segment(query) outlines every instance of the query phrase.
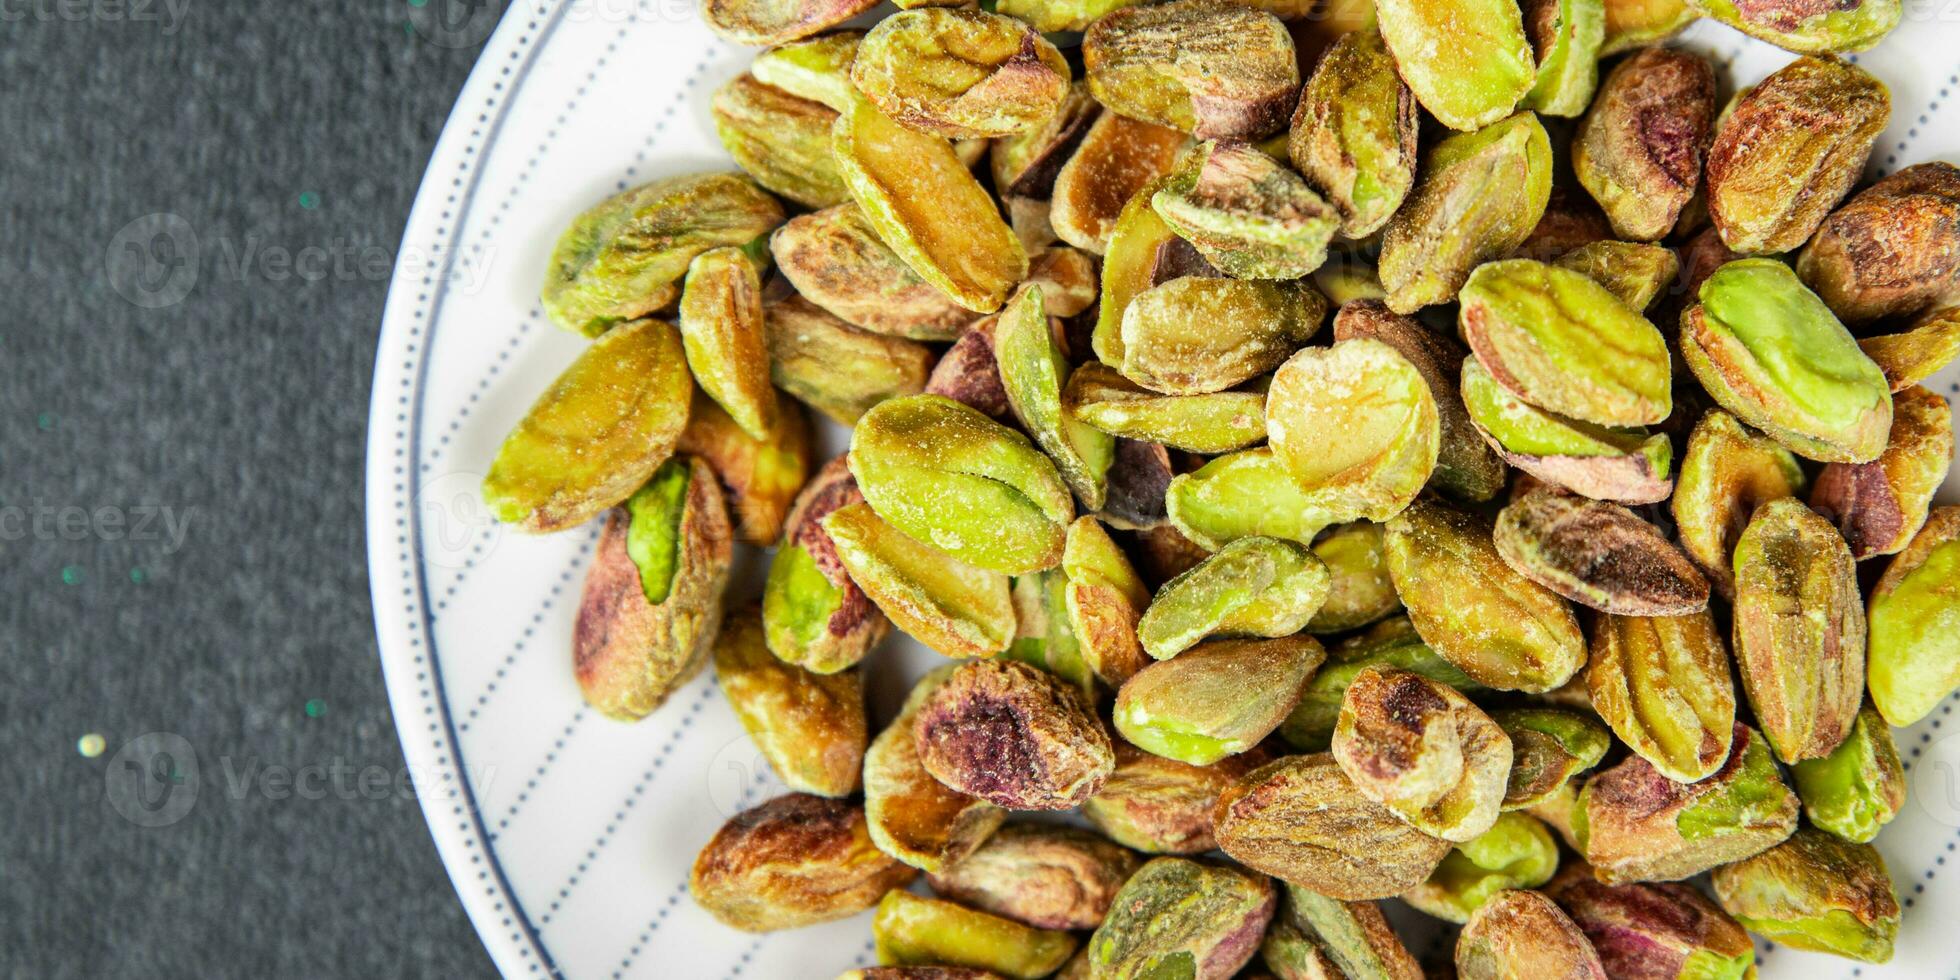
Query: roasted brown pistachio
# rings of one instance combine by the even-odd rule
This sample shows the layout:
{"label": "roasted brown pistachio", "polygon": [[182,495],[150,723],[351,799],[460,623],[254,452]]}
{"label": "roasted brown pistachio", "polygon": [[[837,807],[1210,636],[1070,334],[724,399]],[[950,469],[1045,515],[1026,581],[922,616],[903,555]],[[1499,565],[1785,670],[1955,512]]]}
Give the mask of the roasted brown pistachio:
{"label": "roasted brown pistachio", "polygon": [[[1057,236],[1066,243],[1096,254],[1105,254],[1131,202],[1156,181],[1169,174],[1190,141],[1183,132],[1102,109],[1053,179],[1050,218]],[[1145,195],[1138,206],[1167,238],[1170,234],[1150,208],[1150,197]]]}
{"label": "roasted brown pistachio", "polygon": [[1609,729],[1590,716],[1566,708],[1525,707],[1493,710],[1491,717],[1511,740],[1513,759],[1502,806],[1507,812],[1536,806],[1570,783],[1576,776],[1598,764],[1613,743]]}
{"label": "roasted brown pistachio", "polygon": [[1671,508],[1684,550],[1703,568],[1716,592],[1732,598],[1734,582],[1731,558],[1735,542],[1760,504],[1803,493],[1807,480],[1794,455],[1774,441],[1746,428],[1726,411],[1712,410],[1700,419],[1689,438]]}
{"label": "roasted brown pistachio", "polygon": [[1746,255],[1794,251],[1812,235],[1861,174],[1873,142],[1889,120],[1890,98],[1885,86],[1860,68],[1831,57],[1804,56],[1793,61],[1741,95],[1724,114],[1707,157],[1705,177],[1708,206],[1714,225],[1729,248]]}
{"label": "roasted brown pistachio", "polygon": [[1549,261],[1582,246],[1613,239],[1612,228],[1604,213],[1583,188],[1561,179],[1553,184],[1545,210],[1522,244],[1504,257],[1518,257]]}
{"label": "roasted brown pistachio", "polygon": [[1121,372],[1135,383],[1166,394],[1189,395],[1223,391],[1274,369],[1319,330],[1327,314],[1327,302],[1307,283],[1296,281],[1275,282],[1183,275],[1133,294],[1121,314]]}
{"label": "roasted brown pistachio", "polygon": [[1696,566],[1669,541],[1661,530],[1620,505],[1585,498],[1554,487],[1540,485],[1516,495],[1497,517],[1493,538],[1497,552],[1518,573],[1572,601],[1606,613],[1627,616],[1681,616],[1706,609],[1710,585]]}
{"label": "roasted brown pistachio", "polygon": [[1771,258],[1740,259],[1721,266],[1699,286],[1697,303],[1682,313],[1680,336],[1681,357],[1715,402],[1800,455],[1826,462],[1870,462],[1883,451],[1892,416],[1889,382],[1822,301],[1801,284],[1789,267]]}
{"label": "roasted brown pistachio", "polygon": [[698,456],[707,462],[726,491],[738,538],[753,545],[768,546],[778,542],[794,497],[804,484],[809,468],[809,426],[801,406],[791,403],[779,407],[773,429],[757,439],[746,432],[718,405],[697,392],[687,427],[678,441],[677,451]]}
{"label": "roasted brown pistachio", "polygon": [[582,593],[572,642],[574,671],[586,701],[608,717],[630,721],[645,717],[706,664],[722,617],[722,597],[732,562],[732,536],[721,492],[705,462],[689,457],[674,457],[608,518]]}
{"label": "roasted brown pistachio", "polygon": [[871,0],[710,0],[702,6],[702,17],[714,31],[730,41],[751,45],[773,45],[806,37],[847,21],[875,5]]}
{"label": "roasted brown pistachio", "polygon": [[676,319],[688,365],[702,391],[753,440],[767,441],[776,425],[777,399],[771,384],[761,285],[755,265],[745,250],[726,247],[704,252],[691,261]]}
{"label": "roasted brown pistachio", "polygon": [[1592,705],[1604,722],[1634,751],[1666,778],[1691,783],[1715,773],[1730,755],[1736,703],[1727,650],[1710,614],[1705,611],[1678,617],[1603,616],[1595,620],[1587,681]]}
{"label": "roasted brown pistachio", "polygon": [[1865,676],[1866,625],[1852,553],[1830,523],[1795,499],[1785,498],[1760,506],[1736,544],[1734,562],[1736,585],[1733,613],[1734,651],[1744,690],[1768,743],[1786,764],[1827,755],[1843,741],[1859,711]]}
{"label": "roasted brown pistachio", "polygon": [[1092,976],[1112,980],[1135,980],[1171,976],[1188,977],[1192,980],[1228,980],[1257,953],[1261,936],[1274,913],[1277,903],[1275,886],[1263,876],[1227,866],[1177,857],[1159,857],[1146,862],[1118,893],[1108,916],[1088,941]]}
{"label": "roasted brown pistachio", "polygon": [[918,754],[926,770],[948,787],[1014,810],[1056,810],[1072,808],[1095,793],[1113,767],[1113,750],[1108,736],[1082,693],[1054,675],[1024,663],[1008,660],[978,660],[963,664],[925,700],[914,723]]}
{"label": "roasted brown pistachio", "polygon": [[1488,831],[1455,847],[1425,882],[1401,896],[1405,902],[1425,913],[1454,923],[1466,923],[1491,896],[1506,889],[1536,888],[1552,878],[1559,861],[1558,847],[1549,828],[1540,820],[1522,813],[1503,813]]}
{"label": "roasted brown pistachio", "polygon": [[874,848],[861,805],[802,793],[790,793],[740,813],[723,826],[701,851],[693,866],[688,889],[694,900],[724,924],[753,933],[800,927],[849,917],[872,907],[887,890],[904,887],[917,873]]}
{"label": "roasted brown pistachio", "polygon": [[1332,755],[1362,795],[1380,803],[1420,831],[1455,842],[1467,841],[1491,829],[1504,799],[1513,756],[1510,739],[1498,725],[1459,692],[1412,672],[1370,666],[1359,673],[1346,691],[1332,742]]}
{"label": "roasted brown pistachio", "polygon": [[1454,957],[1459,980],[1605,980],[1608,976],[1594,947],[1573,921],[1552,901],[1539,892],[1513,889],[1499,892],[1486,901],[1470,919],[1457,941]]}
{"label": "roasted brown pistachio", "polygon": [[1733,730],[1731,755],[1715,774],[1694,783],[1679,783],[1664,776],[1638,755],[1592,777],[1581,792],[1573,820],[1575,835],[1598,880],[1607,884],[1679,880],[1763,851],[1786,839],[1797,826],[1798,800],[1783,783],[1770,752],[1756,731],[1738,723]]}
{"label": "roasted brown pistachio", "polygon": [[1651,434],[1643,427],[1603,427],[1539,409],[1497,383],[1481,363],[1472,358],[1462,362],[1460,391],[1465,409],[1476,428],[1505,461],[1536,478],[1589,498],[1632,504],[1654,503],[1668,498],[1671,489],[1672,445],[1664,434]]}
{"label": "roasted brown pistachio", "polygon": [[1660,293],[1676,281],[1680,271],[1679,258],[1672,249],[1660,245],[1615,241],[1598,241],[1581,246],[1560,256],[1553,264],[1587,275],[1636,312],[1645,311]]}
{"label": "roasted brown pistachio", "polygon": [[1051,199],[1060,172],[1097,119],[1101,110],[1088,91],[1085,83],[1079,81],[1071,86],[1061,105],[1033,129],[995,139],[990,148],[990,167],[996,191],[1004,198],[1045,201]]}
{"label": "roasted brown pistachio", "polygon": [[1604,0],[1605,24],[1604,40],[1599,54],[1603,58],[1664,40],[1675,34],[1697,19],[1696,13],[1687,6],[1685,0]]}
{"label": "roasted brown pistachio", "polygon": [[1796,52],[1854,52],[1869,49],[1893,31],[1901,23],[1904,5],[1898,0],[1852,0],[1822,5],[1799,3],[1765,5],[1742,0],[1690,0],[1690,6],[1698,13],[1777,46]]}
{"label": "roasted brown pistachio", "polygon": [[1820,951],[1881,964],[1890,960],[1901,914],[1884,858],[1869,844],[1852,843],[1814,828],[1805,828],[1777,847],[1714,871],[1712,882],[1719,902],[1749,930],[1792,948]]}
{"label": "roasted brown pistachio", "polygon": [[647,319],[613,329],[593,344],[557,378],[504,440],[481,489],[492,516],[525,532],[551,532],[577,526],[623,501],[641,487],[672,452],[685,425],[692,388],[678,331],[665,321]]}
{"label": "roasted brown pistachio", "polygon": [[714,664],[717,683],[754,743],[780,779],[793,790],[831,797],[847,796],[857,788],[867,739],[862,677],[855,669],[823,676],[777,659],[765,645],[759,608],[751,607],[728,617],[714,645]]}
{"label": "roasted brown pistachio", "polygon": [[780,389],[841,424],[851,425],[874,405],[887,399],[921,392],[934,356],[930,348],[914,341],[881,335],[854,327],[798,295],[767,305],[764,322],[770,354],[773,381]]}
{"label": "roasted brown pistachio", "polygon": [[1798,274],[1846,323],[1861,324],[1888,317],[1909,316],[1960,301],[1960,245],[1955,239],[1960,229],[1960,168],[1938,161],[1911,166],[1881,179],[1826,218],[1797,261]]}
{"label": "roasted brown pistachio", "polygon": [[946,787],[925,769],[919,756],[914,728],[916,719],[931,695],[948,681],[956,668],[948,664],[921,677],[888,727],[874,739],[866,751],[863,784],[870,837],[879,850],[915,868],[934,873],[956,864],[978,847],[1005,821],[1006,811],[990,803]]}
{"label": "roasted brown pistachio", "polygon": [[1384,533],[1380,525],[1370,522],[1355,522],[1328,529],[1314,543],[1310,551],[1329,569],[1330,581],[1327,597],[1305,628],[1309,632],[1319,634],[1342,632],[1371,624],[1400,610],[1402,605],[1387,571],[1384,550]]}
{"label": "roasted brown pistachio", "polygon": [[928,7],[901,11],[883,19],[864,37],[849,71],[853,84],[889,118],[914,130],[951,139],[989,138],[1027,132],[1055,114],[1068,97],[1070,69],[1060,52],[1029,25],[1013,18],[976,9]]}
{"label": "roasted brown pistachio", "polygon": [[1329,749],[1346,691],[1361,671],[1376,666],[1415,672],[1464,693],[1481,692],[1482,686],[1427,648],[1406,617],[1397,617],[1380,623],[1335,645],[1327,661],[1310,679],[1302,693],[1300,702],[1282,725],[1281,733],[1288,743],[1304,751],[1319,752]]}
{"label": "roasted brown pistachio", "polygon": [[1214,833],[1222,850],[1241,863],[1327,897],[1351,901],[1385,898],[1400,894],[1426,880],[1451,847],[1449,842],[1426,834],[1408,825],[1385,807],[1362,796],[1329,753],[1284,757],[1251,772],[1221,796],[1215,812]]}
{"label": "roasted brown pistachio", "polygon": [[1115,768],[1099,792],[1083,804],[1082,813],[1092,825],[1119,844],[1151,854],[1197,854],[1214,849],[1213,811],[1219,795],[1243,775],[1269,760],[1266,752],[1256,747],[1203,767],[1159,756],[1118,739],[1115,744]]}
{"label": "roasted brown pistachio", "polygon": [[757,81],[753,76],[745,73],[717,90],[710,105],[718,137],[738,166],[766,190],[802,205],[821,209],[851,200],[830,152],[830,132],[838,113],[822,103],[801,98]]}
{"label": "roasted brown pistachio", "polygon": [[[1161,444],[1118,438],[1114,460],[1110,468],[1108,496],[1105,507],[1097,516],[1112,527],[1139,532],[1139,540],[1153,537],[1150,532],[1160,529],[1171,530],[1167,522],[1166,493],[1175,473],[1167,449]],[[1153,579],[1162,581],[1202,559],[1204,552],[1186,541],[1184,549],[1172,548],[1160,552],[1161,557],[1183,552],[1189,560],[1180,559],[1181,567],[1167,573],[1153,572]],[[1157,536],[1156,543],[1168,546],[1177,544],[1175,539]],[[1169,568],[1168,564],[1158,563],[1152,569]]]}
{"label": "roasted brown pistachio", "polygon": [[1284,128],[1301,83],[1292,39],[1277,16],[1249,6],[1211,0],[1174,0],[1163,5],[1122,7],[1098,19],[1083,36],[1083,55],[1090,92],[1114,112],[1181,130],[1201,139],[1234,138],[1255,139]]}
{"label": "roasted brown pistachio", "polygon": [[1137,638],[1136,625],[1143,609],[1150,603],[1150,594],[1124,554],[1095,517],[1078,517],[1067,533],[1062,563],[1064,611],[1068,625],[1079,645],[1079,655],[1095,675],[1114,687],[1120,687],[1150,661]]}
{"label": "roasted brown pistachio", "polygon": [[914,272],[967,309],[987,313],[999,308],[1014,285],[1024,279],[1028,269],[1026,251],[1001,216],[992,197],[973,176],[951,145],[941,138],[910,131],[865,102],[857,102],[841,115],[833,130],[833,152],[841,174],[869,224]]}
{"label": "roasted brown pistachio", "polygon": [[1519,5],[1479,0],[1388,0],[1375,7],[1380,28],[1401,76],[1424,107],[1448,128],[1467,131],[1489,126],[1510,115],[1534,85],[1538,71]]}
{"label": "roasted brown pistachio", "polygon": [[1868,702],[1861,710],[1846,740],[1827,757],[1799,762],[1791,768],[1795,787],[1810,823],[1855,843],[1867,843],[1900,812],[1906,800],[1905,773],[1887,722]]}
{"label": "roasted brown pistachio", "polygon": [[1925,525],[1902,552],[1890,562],[1870,596],[1870,690],[1878,711],[1894,726],[1910,725],[1925,717],[1960,684],[1960,560],[1960,508],[1942,507],[1933,510]]}
{"label": "roasted brown pistachio", "polygon": [[1414,956],[1404,946],[1376,903],[1339,901],[1290,884],[1285,887],[1285,902],[1269,929],[1261,950],[1263,961],[1282,980],[1337,980],[1343,978],[1382,980],[1417,980],[1424,975]]}
{"label": "roasted brown pistachio", "polygon": [[[1453,135],[1432,147],[1424,156],[1420,180],[1412,196],[1387,224],[1378,268],[1390,308],[1402,314],[1452,299],[1477,265],[1508,254],[1524,243],[1545,212],[1550,199],[1553,163],[1549,138],[1533,113],[1523,112],[1471,132]],[[1452,3],[1440,3],[1437,10],[1452,9]]]}
{"label": "roasted brown pistachio", "polygon": [[770,248],[777,267],[803,298],[851,324],[881,334],[925,340],[947,340],[960,336],[975,316],[915,273],[882,241],[856,204],[847,203],[790,219],[770,237]]}
{"label": "roasted brown pistachio", "polygon": [[733,174],[706,174],[663,179],[618,193],[580,215],[555,243],[540,296],[547,315],[560,327],[592,336],[669,306],[679,296],[681,280],[694,256],[716,247],[746,245],[783,221],[782,206],[747,179]]}
{"label": "roasted brown pistachio", "polygon": [[1125,740],[1147,751],[1194,766],[1206,766],[1250,749],[1277,728],[1296,704],[1302,686],[1326,656],[1318,642],[1304,635],[1270,640],[1220,640],[1202,644],[1170,660],[1152,664],[1137,672],[1119,691],[1114,708],[1114,725]]}
{"label": "roasted brown pistachio", "polygon": [[1066,529],[1074,517],[1073,499],[1052,461],[1019,434],[961,403],[936,395],[921,395],[884,402],[865,415],[852,433],[851,468],[868,503],[899,530],[970,564],[1009,575],[1052,568],[1060,561]]}
{"label": "roasted brown pistachio", "polygon": [[1895,393],[1929,378],[1953,361],[1960,352],[1960,306],[1950,306],[1930,311],[1914,321],[1902,332],[1859,339],[1859,346],[1881,369]]}
{"label": "roasted brown pistachio", "polygon": [[1385,521],[1403,510],[1428,481],[1439,459],[1441,435],[1438,403],[1422,371],[1392,345],[1371,337],[1354,337],[1325,348],[1306,348],[1291,356],[1276,373],[1267,400],[1267,425],[1273,452],[1328,523],[1362,519]]}
{"label": "roasted brown pistachio", "polygon": [[1561,870],[1544,892],[1560,906],[1593,944],[1609,977],[1640,978],[1697,978],[1737,980],[1753,976],[1755,950],[1744,929],[1694,886],[1677,883],[1636,883],[1609,885],[1596,880],[1590,867],[1574,861]]}
{"label": "roasted brown pistachio", "polygon": [[1401,205],[1413,185],[1417,162],[1417,114],[1415,98],[1396,72],[1396,65],[1379,32],[1371,27],[1342,35],[1320,59],[1305,85],[1291,121],[1288,150],[1292,163],[1341,213],[1341,234],[1352,239],[1364,238],[1379,230]]}
{"label": "roasted brown pistachio", "polygon": [[1325,262],[1326,248],[1339,221],[1336,212],[1297,174],[1253,145],[1235,140],[1209,140],[1196,146],[1170,180],[1152,196],[1152,207],[1166,223],[1219,270],[1238,278],[1280,280],[1301,278]]}
{"label": "roasted brown pistachio", "polygon": [[934,893],[987,912],[1043,929],[1093,929],[1103,921],[1118,890],[1142,862],[1134,853],[1093,833],[1070,827],[1029,823],[1009,823],[998,830],[988,841],[962,861],[928,878]]}
{"label": "roasted brown pistachio", "polygon": [[1096,302],[1099,291],[1099,271],[1095,258],[1087,253],[1069,246],[1051,246],[1031,253],[1028,281],[1041,287],[1048,316],[1062,318],[1074,317],[1089,309]]}
{"label": "roasted brown pistachio", "polygon": [[[839,975],[836,980],[1000,980],[1000,976],[990,971],[966,967],[932,966],[888,966],[851,970]],[[1055,974],[1059,978],[1066,978],[1067,974]]]}
{"label": "roasted brown pistachio", "polygon": [[1667,235],[1700,185],[1703,158],[1714,135],[1716,84],[1713,68],[1706,59],[1685,50],[1657,46],[1640,50],[1613,67],[1573,139],[1573,164],[1580,182],[1602,206],[1619,237],[1637,241],[1655,241]]}
{"label": "roasted brown pistachio", "polygon": [[1490,526],[1477,516],[1428,501],[1418,501],[1387,524],[1387,557],[1390,574],[1417,631],[1435,652],[1478,682],[1497,689],[1542,692],[1562,686],[1585,665],[1585,643],[1572,610],[1560,596],[1518,574],[1501,557],[1492,541]]}
{"label": "roasted brown pistachio", "polygon": [[1002,383],[995,351],[994,335],[998,324],[998,314],[975,321],[935,363],[925,385],[924,393],[944,396],[967,405],[993,418],[1007,420],[1012,410]]}
{"label": "roasted brown pistachio", "polygon": [[1456,381],[1469,351],[1457,341],[1393,311],[1379,300],[1358,300],[1342,305],[1332,323],[1336,342],[1357,338],[1374,338],[1394,348],[1421,374],[1436,404],[1439,423],[1439,450],[1431,484],[1451,495],[1471,502],[1491,499],[1503,488],[1506,476],[1505,464],[1482,438],[1466,410]]}
{"label": "roasted brown pistachio", "polygon": [[889,622],[848,575],[822,522],[833,510],[863,500],[850,474],[847,459],[839,455],[821,468],[796,498],[784,526],[784,539],[773,557],[764,587],[761,611],[765,640],[772,654],[786,662],[824,675],[856,665],[889,631]]}
{"label": "roasted brown pistachio", "polygon": [[1075,952],[1078,940],[1067,932],[1034,928],[1002,917],[946,901],[919,896],[894,888],[879,902],[872,926],[876,952],[880,963],[906,965],[952,965],[984,970],[1015,980],[1037,980],[1053,973]]}
{"label": "roasted brown pistachio", "polygon": [[750,72],[758,81],[797,97],[817,102],[839,112],[843,111],[858,97],[849,79],[849,68],[865,32],[858,30],[842,30],[777,45],[758,54],[750,66]]}
{"label": "roasted brown pistachio", "polygon": [[1953,418],[1945,399],[1923,387],[1913,386],[1893,394],[1893,420],[1885,450],[1875,461],[1860,464],[1830,463],[1818,475],[1809,499],[1811,506],[1838,526],[1856,560],[1900,552],[1924,523],[1934,493],[1947,476],[1954,453]]}
{"label": "roasted brown pistachio", "polygon": [[1248,537],[1232,541],[1194,567],[1166,583],[1144,611],[1137,628],[1139,640],[1153,658],[1168,660],[1210,636],[1284,637],[1301,630],[1324,601],[1331,581],[1327,568],[1304,547],[1278,538]]}
{"label": "roasted brown pistachio", "polygon": [[1078,419],[1064,404],[1062,388],[1072,369],[1056,338],[1056,329],[1045,309],[1043,288],[1031,283],[1020,288],[999,315],[994,334],[995,360],[1004,391],[1016,418],[1055,465],[1065,483],[1087,511],[1101,510],[1105,502],[1107,472],[1114,459],[1114,439],[1107,433]]}
{"label": "roasted brown pistachio", "polygon": [[1511,259],[1482,264],[1471,274],[1460,293],[1459,327],[1473,354],[1498,383],[1532,405],[1551,412],[1603,426],[1636,426],[1663,422],[1671,412],[1670,361],[1665,342],[1656,327],[1587,275],[1529,259]]}

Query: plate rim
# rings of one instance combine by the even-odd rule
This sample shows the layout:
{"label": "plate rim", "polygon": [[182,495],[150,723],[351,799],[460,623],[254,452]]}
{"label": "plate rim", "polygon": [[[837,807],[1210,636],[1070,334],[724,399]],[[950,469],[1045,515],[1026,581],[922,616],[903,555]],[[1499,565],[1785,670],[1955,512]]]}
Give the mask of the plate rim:
{"label": "plate rim", "polygon": [[[419,447],[430,350],[471,204],[518,92],[575,0],[531,0],[526,5],[506,5],[447,115],[420,180],[397,250],[382,317],[371,384],[363,478],[369,588],[377,644],[396,735],[437,855],[478,937],[500,974],[563,974],[516,893],[485,827],[434,648],[426,568],[420,560],[422,527],[410,507],[420,493]],[[482,139],[462,134],[471,112],[480,116]],[[410,732],[412,718],[432,718],[428,732]],[[447,174],[454,174],[447,202],[437,201]],[[440,257],[441,269],[431,272],[424,258]]]}

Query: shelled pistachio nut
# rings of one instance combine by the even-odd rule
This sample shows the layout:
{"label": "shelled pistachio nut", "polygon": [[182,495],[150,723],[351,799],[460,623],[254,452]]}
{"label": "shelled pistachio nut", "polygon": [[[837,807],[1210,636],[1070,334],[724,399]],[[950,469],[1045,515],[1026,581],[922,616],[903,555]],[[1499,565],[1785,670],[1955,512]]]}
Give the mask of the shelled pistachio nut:
{"label": "shelled pistachio nut", "polygon": [[861,805],[802,793],[792,793],[775,798],[734,816],[701,850],[692,868],[688,889],[694,900],[721,922],[747,932],[769,932],[847,918],[872,907],[886,891],[905,886],[917,872],[880,853],[872,844]]}

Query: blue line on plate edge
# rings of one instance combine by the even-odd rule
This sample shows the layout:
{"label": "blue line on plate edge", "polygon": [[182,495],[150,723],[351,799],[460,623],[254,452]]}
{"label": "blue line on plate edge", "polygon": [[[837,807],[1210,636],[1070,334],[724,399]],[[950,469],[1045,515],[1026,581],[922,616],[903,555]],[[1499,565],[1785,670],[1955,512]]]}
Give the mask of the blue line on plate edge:
{"label": "blue line on plate edge", "polygon": [[[429,593],[426,569],[418,557],[422,552],[422,528],[420,519],[413,521],[413,551],[402,558],[413,571],[423,632],[428,642],[427,662],[446,735],[465,803],[456,805],[456,815],[468,815],[462,828],[466,834],[474,827],[474,838],[465,837],[470,846],[481,846],[496,884],[487,891],[493,897],[500,894],[511,909],[519,930],[511,935],[525,958],[536,957],[529,967],[534,974],[542,966],[551,976],[563,976],[517,896],[491,843],[467,773],[467,765],[442,680],[441,659],[436,646],[433,613],[426,600]],[[536,64],[537,58],[563,20],[570,4],[551,0],[552,7],[541,32],[535,19],[525,27],[529,32],[510,56],[521,61],[507,89],[503,81],[494,82],[490,101],[498,103],[476,159],[485,161],[502,130],[517,91]],[[412,384],[411,422],[398,436],[408,448],[407,496],[397,502],[400,509],[419,492],[420,471],[414,464],[420,459],[421,423],[430,357],[448,288],[433,288],[434,298],[427,313],[426,330]],[[454,246],[461,235],[464,219],[481,185],[484,169],[479,165],[471,169],[461,203],[452,210],[455,216],[445,254],[442,282],[446,283],[457,256]],[[424,328],[411,327],[411,337]],[[469,167],[467,150],[462,167]],[[525,40],[531,41],[528,52],[524,51]],[[413,619],[418,608],[407,610]],[[425,274],[424,287],[432,282]],[[459,176],[451,186],[462,184]]]}

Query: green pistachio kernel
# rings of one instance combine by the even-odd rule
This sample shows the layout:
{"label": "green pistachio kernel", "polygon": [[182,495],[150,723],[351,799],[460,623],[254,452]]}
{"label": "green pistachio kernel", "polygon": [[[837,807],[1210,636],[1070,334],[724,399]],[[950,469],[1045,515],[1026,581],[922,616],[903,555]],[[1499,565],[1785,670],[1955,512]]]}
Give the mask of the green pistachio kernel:
{"label": "green pistachio kernel", "polygon": [[1325,600],[1331,580],[1325,565],[1299,544],[1275,538],[1253,537],[1234,540],[1191,569],[1163,585],[1138,623],[1138,637],[1145,650],[1157,660],[1170,659],[1211,635],[1280,637],[1300,631]]}
{"label": "green pistachio kernel", "polygon": [[1905,773],[1888,725],[1869,703],[1860,712],[1849,734],[1841,745],[1826,757],[1801,761],[1792,767],[1794,783],[1808,818],[1815,825],[1854,843],[1867,843],[1902,810],[1906,796]]}
{"label": "green pistachio kernel", "polygon": [[1425,306],[1451,301],[1477,265],[1509,254],[1525,242],[1546,211],[1551,195],[1553,160],[1549,138],[1534,114],[1525,111],[1472,132],[1453,135],[1432,147],[1424,157],[1421,180],[1409,201],[1389,221],[1383,240],[1378,271],[1391,309],[1408,315]]}

